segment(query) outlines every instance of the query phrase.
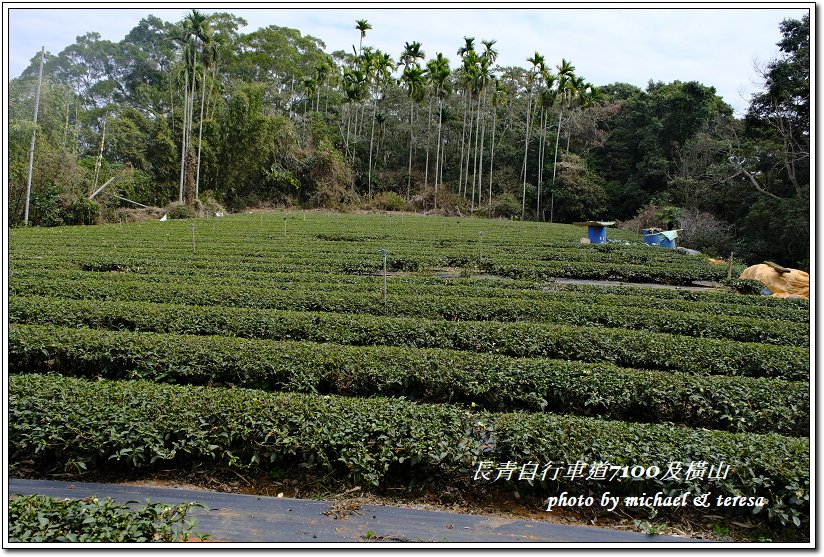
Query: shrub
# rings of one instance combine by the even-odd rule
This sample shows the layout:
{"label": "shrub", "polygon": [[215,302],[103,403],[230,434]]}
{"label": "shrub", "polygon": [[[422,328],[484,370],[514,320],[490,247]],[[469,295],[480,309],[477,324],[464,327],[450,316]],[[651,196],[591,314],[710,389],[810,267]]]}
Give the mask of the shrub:
{"label": "shrub", "polygon": [[197,212],[194,206],[185,203],[175,202],[167,206],[167,210],[169,218],[176,219],[180,219],[197,218]]}
{"label": "shrub", "polygon": [[739,294],[752,295],[762,295],[768,288],[765,284],[757,280],[751,279],[740,279],[734,278],[732,279],[722,279],[720,282],[725,285],[734,288]]}
{"label": "shrub", "polygon": [[492,216],[502,218],[518,218],[521,213],[521,205],[514,195],[510,193],[505,193],[493,199]]}
{"label": "shrub", "polygon": [[[9,541],[22,543],[43,542],[168,542],[187,541],[196,524],[196,520],[186,521],[186,515],[192,507],[203,507],[199,504],[191,503],[170,506],[156,503],[135,508],[115,502],[109,498],[101,499],[93,497],[78,500],[60,499],[40,495],[13,496],[9,502]],[[202,535],[194,534],[202,539]]]}
{"label": "shrub", "polygon": [[405,209],[406,203],[403,197],[395,192],[387,191],[383,191],[374,196],[371,203],[372,207],[383,210],[392,211],[401,211]]}
{"label": "shrub", "polygon": [[729,225],[708,213],[696,210],[682,210],[678,220],[678,228],[683,229],[679,236],[679,243],[687,247],[698,250],[713,256],[728,256],[730,252],[734,250],[735,239]]}
{"label": "shrub", "polygon": [[494,354],[478,354],[451,350],[377,346],[349,346],[325,343],[257,340],[218,336],[205,336],[33,326],[12,324],[9,329],[8,364],[12,373],[45,372],[59,370],[61,374],[112,379],[137,378],[180,384],[229,384],[272,391],[315,392],[367,397],[376,395],[402,397],[423,402],[461,402],[492,410],[524,409],[599,416],[630,421],[655,422],[669,421],[699,427],[766,433],[809,435],[809,383],[773,379],[701,375],[622,368],[608,363],[588,363],[540,358],[515,358]]}
{"label": "shrub", "polygon": [[203,191],[199,196],[199,200],[202,216],[213,216],[217,212],[225,212],[225,209],[211,190]]}
{"label": "shrub", "polygon": [[[466,486],[482,460],[493,462],[607,462],[620,466],[655,465],[665,472],[670,461],[726,463],[732,470],[726,478],[707,484],[681,477],[667,482],[655,475],[630,481],[593,480],[589,486],[627,494],[675,489],[726,495],[765,496],[768,500],[767,513],[783,524],[809,522],[810,440],[801,438],[693,429],[667,424],[640,424],[562,415],[473,411],[447,404],[426,404],[376,397],[363,399],[310,394],[270,393],[248,389],[162,385],[146,381],[90,381],[56,376],[20,375],[9,377],[8,444],[10,470],[53,468],[56,462],[68,470],[186,466],[194,460],[264,471],[298,462],[377,487],[398,480],[436,478]],[[556,481],[535,481],[534,490],[541,495],[584,487],[572,477],[561,477]],[[734,514],[742,511],[717,507],[712,511]]]}
{"label": "shrub", "polygon": [[95,201],[83,196],[64,195],[59,196],[59,202],[62,210],[63,220],[65,224],[74,225],[88,225],[97,224],[100,219],[100,205]]}

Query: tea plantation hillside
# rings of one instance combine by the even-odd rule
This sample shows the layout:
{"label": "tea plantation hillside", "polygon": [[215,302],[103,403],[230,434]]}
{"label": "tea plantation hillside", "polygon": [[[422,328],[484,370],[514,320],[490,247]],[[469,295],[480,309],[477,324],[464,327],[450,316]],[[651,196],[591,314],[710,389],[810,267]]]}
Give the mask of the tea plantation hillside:
{"label": "tea plantation hillside", "polygon": [[[567,225],[399,214],[290,213],[236,214],[220,218],[11,231],[9,246],[9,459],[11,476],[84,478],[113,472],[146,473],[200,465],[230,467],[247,475],[309,470],[374,490],[450,485],[464,493],[496,487],[544,506],[576,510],[562,495],[582,497],[580,506],[600,508],[603,493],[621,498],[621,511],[640,518],[705,512],[722,526],[738,522],[803,541],[809,533],[810,391],[810,315],[808,302],[715,291],[647,287],[640,283],[682,286],[726,278],[727,267],[711,265],[706,258],[643,245],[636,234],[610,229],[608,245],[581,244],[585,229]],[[610,280],[639,285],[609,286],[553,281],[559,278]]]}

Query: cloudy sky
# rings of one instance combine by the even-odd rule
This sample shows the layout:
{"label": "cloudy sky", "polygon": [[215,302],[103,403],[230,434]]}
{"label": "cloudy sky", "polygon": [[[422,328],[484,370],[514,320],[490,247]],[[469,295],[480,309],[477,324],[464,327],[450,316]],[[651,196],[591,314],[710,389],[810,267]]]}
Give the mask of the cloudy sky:
{"label": "cloudy sky", "polygon": [[[374,28],[367,33],[364,43],[398,56],[406,41],[420,41],[428,58],[442,51],[455,68],[464,36],[497,40],[498,64],[528,66],[526,61],[536,50],[554,65],[563,57],[572,61],[578,73],[597,86],[619,81],[645,87],[648,81],[696,80],[713,87],[741,115],[746,109],[751,93],[761,90],[753,64],[764,63],[778,55],[779,23],[785,18],[800,18],[812,3],[754,5],[725,9],[699,9],[690,4],[651,8],[638,4],[623,8],[558,8],[532,4],[527,8],[481,9],[456,8],[422,9],[406,3],[407,8],[350,7],[323,9],[305,7],[257,9],[240,8],[245,4],[225,3],[216,8],[211,5],[193,6],[205,12],[228,11],[249,21],[244,33],[270,25],[290,27],[323,40],[329,52],[357,45],[359,34],[354,28],[355,19],[367,19]],[[53,55],[74,42],[77,36],[95,30],[105,39],[118,42],[148,13],[169,21],[181,21],[190,6],[169,9],[162,5],[145,4],[137,8],[113,9],[80,8],[68,9],[13,7],[7,9],[9,78],[18,76],[43,45]]]}

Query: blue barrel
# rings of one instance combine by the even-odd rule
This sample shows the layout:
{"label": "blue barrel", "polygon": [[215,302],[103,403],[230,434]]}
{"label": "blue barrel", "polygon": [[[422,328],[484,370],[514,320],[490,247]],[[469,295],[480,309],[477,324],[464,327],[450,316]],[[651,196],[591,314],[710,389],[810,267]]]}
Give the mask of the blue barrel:
{"label": "blue barrel", "polygon": [[659,245],[663,247],[671,249],[675,249],[676,245],[676,241],[675,239],[671,240],[667,239],[664,235],[660,235],[660,241]]}
{"label": "blue barrel", "polygon": [[588,237],[591,244],[606,244],[606,226],[588,226]]}
{"label": "blue barrel", "polygon": [[652,245],[659,245],[661,237],[659,233],[654,233],[647,229],[643,229],[643,239],[645,244]]}

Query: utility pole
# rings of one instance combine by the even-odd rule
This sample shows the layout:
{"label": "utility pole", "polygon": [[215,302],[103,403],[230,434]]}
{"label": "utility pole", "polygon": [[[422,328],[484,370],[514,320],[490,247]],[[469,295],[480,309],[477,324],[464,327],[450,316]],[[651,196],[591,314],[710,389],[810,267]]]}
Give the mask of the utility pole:
{"label": "utility pole", "polygon": [[29,165],[24,220],[24,225],[28,226],[32,176],[33,170],[33,162],[39,107],[40,94],[41,90],[44,60],[44,47],[41,47],[38,86],[36,92],[34,119],[34,126],[30,148],[29,157]]}

